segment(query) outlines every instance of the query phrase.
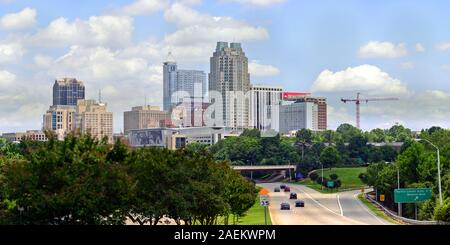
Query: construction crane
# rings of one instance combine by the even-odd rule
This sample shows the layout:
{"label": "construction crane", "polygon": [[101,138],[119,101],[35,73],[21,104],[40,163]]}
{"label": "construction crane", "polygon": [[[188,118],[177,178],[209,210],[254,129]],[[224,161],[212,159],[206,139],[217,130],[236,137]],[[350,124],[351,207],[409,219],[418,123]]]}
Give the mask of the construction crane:
{"label": "construction crane", "polygon": [[359,129],[361,128],[360,121],[360,107],[361,103],[367,103],[373,101],[396,101],[400,99],[398,98],[362,98],[360,97],[361,93],[357,93],[357,95],[356,99],[341,99],[341,101],[345,103],[350,102],[355,102],[356,104],[356,120],[357,128]]}

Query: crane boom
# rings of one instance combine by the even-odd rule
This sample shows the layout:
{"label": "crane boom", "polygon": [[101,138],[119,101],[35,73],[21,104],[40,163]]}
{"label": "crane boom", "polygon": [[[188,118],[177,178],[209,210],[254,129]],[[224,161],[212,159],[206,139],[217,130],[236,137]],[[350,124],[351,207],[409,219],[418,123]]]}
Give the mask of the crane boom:
{"label": "crane boom", "polygon": [[341,101],[345,103],[350,102],[355,102],[356,106],[356,120],[357,128],[359,129],[361,128],[360,119],[361,118],[360,114],[360,104],[365,102],[366,103],[373,101],[397,101],[400,99],[398,98],[393,98],[395,97],[387,98],[362,98],[360,97],[361,93],[357,93],[357,95],[356,99],[346,99],[342,98]]}

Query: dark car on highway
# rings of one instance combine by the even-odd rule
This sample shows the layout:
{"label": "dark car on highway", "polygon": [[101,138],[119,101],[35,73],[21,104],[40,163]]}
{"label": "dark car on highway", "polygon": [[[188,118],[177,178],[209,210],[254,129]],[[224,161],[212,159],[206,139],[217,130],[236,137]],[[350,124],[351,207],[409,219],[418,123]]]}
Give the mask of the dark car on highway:
{"label": "dark car on highway", "polygon": [[284,192],[290,192],[291,191],[290,187],[286,186],[284,189]]}
{"label": "dark car on highway", "polygon": [[280,189],[285,189],[286,185],[282,184],[281,186],[280,184]]}
{"label": "dark car on highway", "polygon": [[295,207],[304,207],[305,205],[304,201],[300,200],[299,200],[295,202]]}
{"label": "dark car on highway", "polygon": [[274,188],[274,192],[280,192],[281,191],[280,188],[276,187]]}
{"label": "dark car on highway", "polygon": [[281,203],[281,205],[280,209],[283,210],[290,210],[290,204],[288,203]]}
{"label": "dark car on highway", "polygon": [[290,195],[290,199],[297,199],[297,193],[291,193]]}

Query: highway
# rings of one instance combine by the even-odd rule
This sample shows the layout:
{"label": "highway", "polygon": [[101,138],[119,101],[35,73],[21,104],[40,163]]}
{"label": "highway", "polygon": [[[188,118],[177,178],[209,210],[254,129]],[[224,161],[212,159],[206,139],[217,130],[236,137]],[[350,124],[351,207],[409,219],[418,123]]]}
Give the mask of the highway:
{"label": "highway", "polygon": [[[269,190],[270,203],[269,210],[273,224],[276,225],[387,225],[389,223],[377,217],[364,206],[356,197],[358,191],[353,191],[336,194],[323,194],[305,186],[295,185],[289,185],[291,188],[291,192],[297,192],[299,200],[305,201],[305,208],[295,208],[295,200],[289,200],[289,192],[273,192],[275,187],[279,187],[281,183],[268,183],[259,185]],[[291,205],[291,210],[280,210],[280,204],[283,202],[289,202]]]}

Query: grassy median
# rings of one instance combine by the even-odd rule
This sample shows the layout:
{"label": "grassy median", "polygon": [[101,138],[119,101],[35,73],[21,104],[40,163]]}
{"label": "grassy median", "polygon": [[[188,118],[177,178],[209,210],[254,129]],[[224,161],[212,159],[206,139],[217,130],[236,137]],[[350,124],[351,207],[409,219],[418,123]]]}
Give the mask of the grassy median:
{"label": "grassy median", "polygon": [[[339,189],[331,189],[323,187],[319,184],[309,179],[309,178],[297,183],[300,184],[305,185],[313,189],[323,193],[335,193],[344,190],[355,189],[359,189],[364,186],[364,185],[359,178],[359,175],[366,172],[367,167],[357,167],[353,168],[340,168],[324,169],[323,176],[329,179],[330,174],[337,174],[342,184]],[[321,179],[322,174],[321,170],[316,170],[316,172]]]}
{"label": "grassy median", "polygon": [[[240,225],[264,225],[264,207],[261,206],[259,201],[259,197],[258,197],[256,202],[255,202],[254,206],[247,211],[246,215],[240,218],[239,219],[237,224]],[[267,207],[267,225],[272,225],[270,216],[269,207]]]}

